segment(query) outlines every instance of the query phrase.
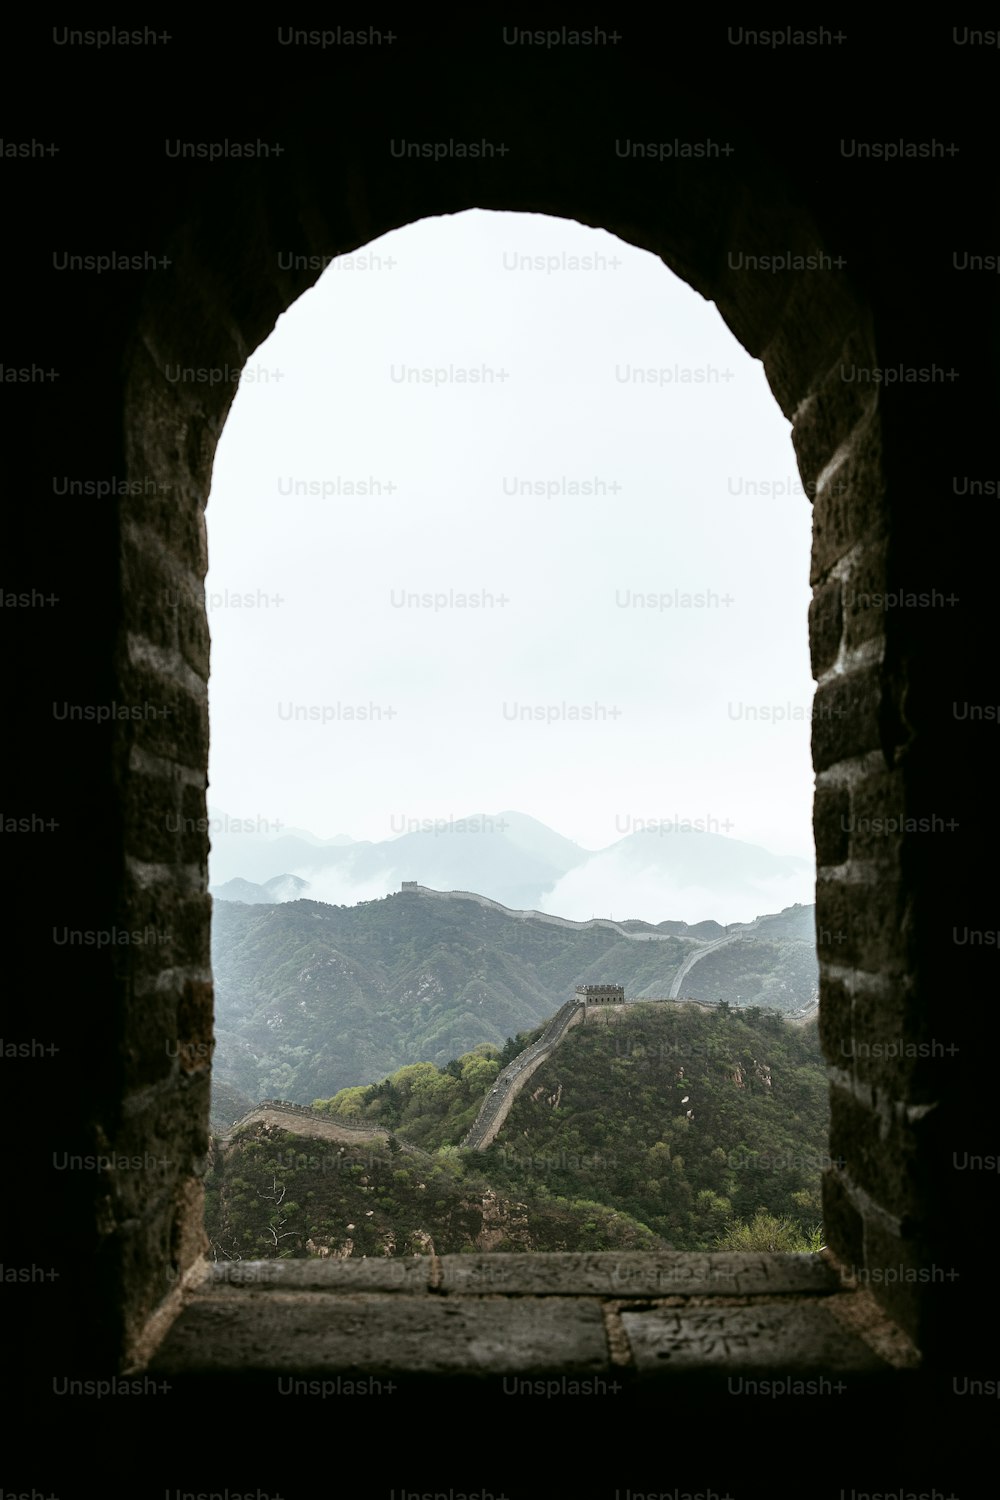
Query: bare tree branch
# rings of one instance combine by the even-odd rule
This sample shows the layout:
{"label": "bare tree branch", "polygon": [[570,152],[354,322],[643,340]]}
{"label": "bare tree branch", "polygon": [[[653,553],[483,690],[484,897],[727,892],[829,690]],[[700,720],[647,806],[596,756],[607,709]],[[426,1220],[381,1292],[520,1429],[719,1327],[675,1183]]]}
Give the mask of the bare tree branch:
{"label": "bare tree branch", "polygon": [[257,1195],[275,1202],[276,1205],[280,1205],[285,1195],[286,1187],[282,1185],[279,1191],[275,1176],[273,1177],[272,1184],[272,1194],[266,1194],[257,1189]]}

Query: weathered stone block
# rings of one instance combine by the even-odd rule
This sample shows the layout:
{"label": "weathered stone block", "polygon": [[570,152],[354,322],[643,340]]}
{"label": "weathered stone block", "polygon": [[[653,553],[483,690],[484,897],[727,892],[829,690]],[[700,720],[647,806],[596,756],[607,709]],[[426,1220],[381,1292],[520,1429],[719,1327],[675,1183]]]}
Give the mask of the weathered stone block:
{"label": "weathered stone block", "polygon": [[928,1288],[933,1288],[936,1295],[947,1297],[949,1288],[959,1289],[961,1285],[960,1271],[953,1265],[935,1264],[925,1238],[915,1232],[905,1237],[894,1233],[875,1215],[865,1225],[865,1254],[843,1269],[859,1287],[869,1290],[893,1320],[916,1340],[920,1339],[923,1304],[927,1301]]}
{"label": "weathered stone block", "polygon": [[845,1167],[831,1166],[824,1169],[822,1177],[822,1191],[824,1234],[828,1245],[842,1265],[862,1264],[864,1256],[864,1221],[850,1194],[850,1162]]}
{"label": "weathered stone block", "polygon": [[862,550],[843,583],[844,627],[845,643],[848,650],[852,650],[866,642],[884,639],[886,632],[886,619],[893,595],[889,585],[887,545],[884,539],[870,541]]}
{"label": "weathered stone block", "polygon": [[851,806],[844,819],[850,859],[897,867],[902,839],[905,789],[900,771],[887,769],[884,764],[869,769],[855,780],[851,788]]}
{"label": "weathered stone block", "polygon": [[842,676],[836,677],[817,687],[812,714],[812,752],[815,771],[821,772],[842,760],[862,755],[879,748],[881,743],[878,713],[882,695],[879,669],[876,665],[855,670]]}
{"label": "weathered stone block", "polygon": [[846,786],[820,786],[816,788],[813,809],[813,826],[818,867],[843,865],[847,857],[849,836],[844,826],[850,815],[850,794]]}
{"label": "weathered stone block", "polygon": [[150,1366],[155,1373],[177,1374],[273,1372],[277,1375],[444,1375],[529,1377],[555,1371],[563,1375],[612,1374],[600,1306],[590,1299],[508,1298],[448,1298],[370,1293],[333,1297],[321,1293],[268,1291],[235,1297],[220,1293],[197,1296],[177,1320]]}
{"label": "weathered stone block", "polygon": [[241,1296],[247,1292],[322,1292],[332,1295],[355,1296],[362,1292],[404,1293],[408,1296],[430,1294],[435,1262],[432,1256],[412,1255],[341,1260],[315,1257],[305,1260],[228,1261],[215,1263],[205,1289],[215,1296],[227,1294]]}
{"label": "weathered stone block", "polygon": [[[829,1387],[797,1392],[791,1386],[786,1394],[842,1395],[829,1378],[878,1369],[884,1364],[861,1339],[841,1326],[822,1305],[811,1304],[763,1305],[739,1308],[658,1309],[622,1313],[622,1321],[641,1377],[666,1377],[710,1369],[726,1373],[755,1372],[774,1381],[793,1378],[830,1381]],[[731,1396],[761,1394],[756,1390],[731,1377],[728,1390]]]}
{"label": "weathered stone block", "polygon": [[182,788],[174,777],[146,774],[137,770],[130,770],[124,781],[122,792],[126,845],[130,856],[148,863],[169,863],[179,858],[182,852],[176,831],[181,821],[181,804]]}
{"label": "weathered stone block", "polygon": [[840,274],[835,270],[820,269],[791,279],[777,332],[761,355],[770,386],[784,413],[790,418],[816,384],[818,371],[828,369],[836,351],[842,348],[848,332],[856,322],[857,307]]}
{"label": "weathered stone block", "polygon": [[854,429],[872,411],[876,397],[855,383],[845,382],[841,375],[841,365],[863,365],[873,363],[869,340],[856,329],[848,336],[839,355],[814,391],[801,405],[795,414],[792,437],[801,473],[808,479],[810,495],[815,495],[815,481]]}
{"label": "weathered stone block", "polygon": [[919,1215],[922,1195],[925,1190],[925,1164],[921,1155],[921,1139],[928,1129],[919,1121],[906,1121],[903,1104],[878,1092],[871,1103],[864,1103],[852,1094],[834,1085],[831,1089],[831,1120],[830,1151],[832,1157],[845,1159],[850,1179],[889,1214],[907,1220]]}
{"label": "weathered stone block", "polygon": [[816,588],[809,609],[809,632],[812,675],[817,679],[836,662],[840,649],[843,626],[843,619],[840,582],[832,580]]}
{"label": "weathered stone block", "polygon": [[811,581],[815,584],[822,581],[834,564],[859,542],[878,539],[885,526],[884,483],[881,468],[881,445],[877,418],[874,414],[863,420],[853,432],[843,458],[815,497]]}
{"label": "weathered stone block", "polygon": [[823,976],[821,980],[821,1001],[818,1020],[820,1041],[826,1060],[837,1067],[844,1067],[842,1049],[843,1038],[852,1036],[852,996],[842,979]]}
{"label": "weathered stone block", "polygon": [[821,1293],[834,1287],[827,1265],[817,1256],[801,1255],[672,1252],[648,1253],[633,1252],[580,1254],[557,1252],[544,1254],[448,1255],[441,1258],[441,1290],[453,1294],[481,1294],[489,1290],[508,1295],[578,1296],[587,1293],[607,1298],[654,1297],[681,1295],[708,1296]]}

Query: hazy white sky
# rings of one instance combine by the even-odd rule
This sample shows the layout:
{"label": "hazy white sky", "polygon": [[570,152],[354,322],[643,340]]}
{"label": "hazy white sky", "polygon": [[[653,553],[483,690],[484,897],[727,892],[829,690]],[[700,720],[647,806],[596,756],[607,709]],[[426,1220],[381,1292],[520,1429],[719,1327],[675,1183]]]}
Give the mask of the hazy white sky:
{"label": "hazy white sky", "polygon": [[[653,257],[602,232],[543,216],[477,211],[411,224],[332,264],[250,359],[218,448],[208,513],[212,644],[210,802],[232,815],[381,841],[401,832],[403,822],[513,809],[531,814],[591,850],[613,843],[645,820],[700,819],[709,830],[812,859],[807,573],[812,509],[798,479],[788,427],[759,365],[742,350],[715,310]],[[381,493],[347,492],[373,480]]]}

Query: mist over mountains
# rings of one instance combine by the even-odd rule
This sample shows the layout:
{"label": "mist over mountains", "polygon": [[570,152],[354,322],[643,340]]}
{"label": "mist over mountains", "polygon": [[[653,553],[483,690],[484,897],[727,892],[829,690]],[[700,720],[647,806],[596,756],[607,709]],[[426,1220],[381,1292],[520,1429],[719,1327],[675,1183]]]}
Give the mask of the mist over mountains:
{"label": "mist over mountains", "polygon": [[323,840],[305,830],[280,828],[257,820],[240,820],[210,808],[212,893],[223,900],[259,904],[308,899],[345,907],[398,892],[403,880],[438,889],[477,892],[514,909],[536,910],[583,922],[595,916],[646,920],[739,922],[814,899],[814,870],[810,861],[768,850],[674,818],[629,822],[631,831],[604,849],[590,852],[528,815],[512,811],[436,820],[390,819],[394,836],[378,841],[356,841],[343,834]]}

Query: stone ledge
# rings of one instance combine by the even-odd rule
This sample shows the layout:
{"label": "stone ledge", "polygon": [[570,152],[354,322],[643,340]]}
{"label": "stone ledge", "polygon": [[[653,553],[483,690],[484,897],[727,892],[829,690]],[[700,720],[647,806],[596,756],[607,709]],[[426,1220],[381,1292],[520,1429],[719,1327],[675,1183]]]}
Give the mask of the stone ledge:
{"label": "stone ledge", "polygon": [[168,1334],[149,1368],[155,1375],[338,1375],[344,1377],[531,1375],[555,1371],[576,1376],[610,1370],[600,1304],[585,1299],[450,1299],[364,1293],[353,1296],[273,1292],[265,1297],[202,1296],[193,1301]]}
{"label": "stone ledge", "polygon": [[827,1259],[820,1255],[786,1254],[666,1252],[510,1253],[353,1259],[283,1260],[215,1263],[204,1286],[215,1295],[253,1291],[351,1293],[367,1291],[477,1296],[493,1293],[509,1296],[554,1296],[618,1298],[792,1296],[829,1294],[842,1289],[841,1281]]}
{"label": "stone ledge", "polygon": [[673,1374],[679,1371],[717,1368],[731,1374],[752,1372],[783,1380],[814,1384],[844,1374],[888,1370],[888,1366],[857,1335],[833,1319],[825,1307],[814,1303],[794,1303],[783,1306],[769,1304],[753,1306],[622,1311],[621,1320],[640,1376]]}
{"label": "stone ledge", "polygon": [[553,1253],[540,1254],[448,1255],[440,1258],[442,1293],[481,1295],[490,1289],[506,1295],[593,1296],[612,1298],[711,1297],[822,1294],[839,1290],[838,1278],[828,1263],[818,1255],[672,1252],[653,1254],[638,1252]]}
{"label": "stone ledge", "polygon": [[[704,1379],[722,1390],[735,1372],[765,1372],[773,1382],[853,1376],[854,1394],[904,1374],[910,1364],[890,1340],[872,1336],[880,1315],[871,1300],[845,1290],[842,1277],[826,1255],[593,1253],[424,1256],[395,1260],[254,1262],[217,1265],[193,1292],[146,1369],[190,1387],[220,1378],[252,1383],[269,1395],[341,1393],[336,1381],[392,1380],[393,1391],[442,1380],[476,1384],[514,1380],[602,1380],[614,1396],[673,1376]],[[300,1377],[303,1388],[277,1388],[278,1377]],[[315,1376],[327,1384],[321,1391],[308,1386]]]}
{"label": "stone ledge", "polygon": [[237,1296],[262,1292],[292,1293],[297,1292],[331,1293],[394,1292],[416,1295],[431,1290],[434,1256],[411,1256],[338,1260],[324,1258],[214,1263],[202,1290],[216,1296]]}

